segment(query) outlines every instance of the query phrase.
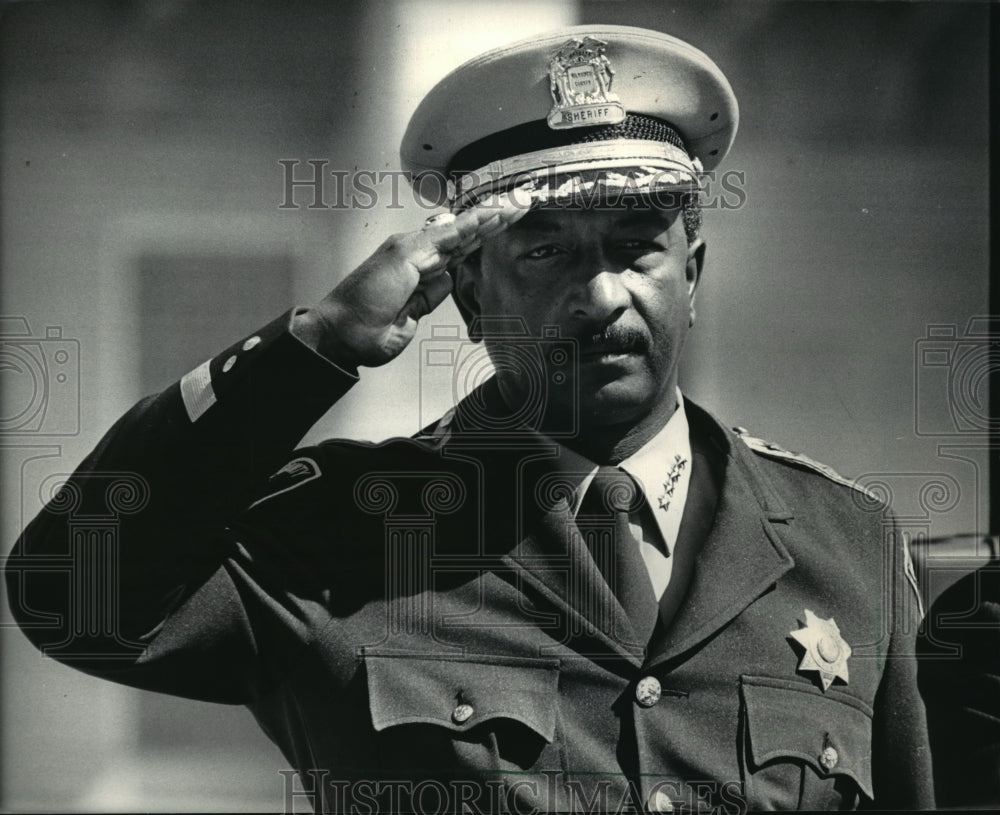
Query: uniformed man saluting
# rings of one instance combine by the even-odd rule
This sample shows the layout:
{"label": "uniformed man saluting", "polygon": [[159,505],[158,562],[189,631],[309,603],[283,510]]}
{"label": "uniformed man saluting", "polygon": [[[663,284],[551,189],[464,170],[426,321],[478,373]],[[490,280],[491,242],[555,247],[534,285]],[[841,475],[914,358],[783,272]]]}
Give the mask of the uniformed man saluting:
{"label": "uniformed man saluting", "polygon": [[[924,711],[916,689],[912,642],[918,616],[908,561],[885,507],[821,465],[724,427],[677,390],[678,361],[695,317],[695,295],[705,256],[697,198],[699,175],[720,163],[737,131],[737,104],[728,82],[708,56],[669,35],[633,28],[585,25],[495,49],[456,69],[430,92],[413,115],[401,148],[404,170],[448,180],[450,211],[411,233],[394,236],[312,308],[292,311],[137,405],[117,423],[19,540],[7,572],[12,608],[22,623],[59,619],[60,624],[24,626],[35,644],[80,669],[143,688],[249,707],[324,811],[742,811],[748,808],[914,808],[932,804]],[[294,451],[305,431],[358,379],[358,369],[390,363],[412,339],[418,321],[451,294],[497,373],[418,436],[372,445],[337,440]],[[118,553],[70,521],[117,499],[107,479],[139,473],[120,520]],[[105,558],[117,559],[116,600],[97,625],[80,625],[80,607]],[[71,551],[75,572],[46,569],[46,556]]]}

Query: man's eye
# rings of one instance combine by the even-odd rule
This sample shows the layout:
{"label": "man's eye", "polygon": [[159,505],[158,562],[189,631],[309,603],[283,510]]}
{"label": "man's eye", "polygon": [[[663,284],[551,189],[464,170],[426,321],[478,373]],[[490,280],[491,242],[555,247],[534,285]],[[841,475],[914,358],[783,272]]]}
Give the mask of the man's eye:
{"label": "man's eye", "polygon": [[631,252],[638,252],[649,253],[659,251],[663,248],[658,244],[649,240],[637,239],[626,239],[621,241],[620,245],[622,249]]}
{"label": "man's eye", "polygon": [[528,259],[547,259],[555,256],[561,252],[560,246],[552,245],[546,245],[532,249],[525,253],[524,257]]}

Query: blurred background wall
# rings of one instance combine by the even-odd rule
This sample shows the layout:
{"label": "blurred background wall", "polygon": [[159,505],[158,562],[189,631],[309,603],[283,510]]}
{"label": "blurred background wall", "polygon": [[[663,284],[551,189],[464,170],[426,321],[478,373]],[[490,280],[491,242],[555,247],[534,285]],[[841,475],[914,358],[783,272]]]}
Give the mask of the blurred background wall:
{"label": "blurred background wall", "polygon": [[[112,421],[143,394],[163,387],[231,341],[293,305],[317,299],[393,231],[416,228],[429,213],[389,179],[345,208],[334,171],[394,171],[401,131],[423,92],[459,62],[488,47],[564,24],[604,21],[660,28],[710,53],[730,79],[742,106],[740,133],[723,169],[741,173],[704,213],[709,255],[682,386],[726,421],[825,461],[844,473],[883,483],[919,535],[988,531],[985,336],[970,319],[988,311],[988,4],[972,2],[504,2],[425,0],[370,2],[103,1],[9,3],[0,18],[2,149],[0,237],[2,544],[5,550],[36,511],[45,479],[72,470]],[[0,805],[9,810],[274,810],[285,806],[286,763],[245,712],[119,688],[42,659],[10,625],[5,602],[0,617]],[[449,405],[452,390],[421,367],[421,343],[461,322],[450,302],[424,323],[417,341],[394,365],[366,374],[308,435],[371,438],[410,433]],[[312,177],[310,161],[325,162],[323,208],[300,186],[288,207],[284,161],[295,161],[296,179]]]}

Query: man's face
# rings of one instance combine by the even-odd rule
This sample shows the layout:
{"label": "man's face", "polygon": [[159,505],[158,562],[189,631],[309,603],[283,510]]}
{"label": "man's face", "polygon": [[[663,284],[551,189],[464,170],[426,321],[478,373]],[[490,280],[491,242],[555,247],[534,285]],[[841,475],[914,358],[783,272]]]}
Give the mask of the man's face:
{"label": "man's face", "polygon": [[[473,315],[521,317],[532,337],[543,337],[543,327],[558,326],[560,338],[574,338],[579,344],[577,394],[582,428],[635,423],[659,411],[668,415],[673,410],[678,361],[694,314],[694,297],[703,255],[702,241],[688,243],[679,209],[637,208],[578,210],[552,207],[531,212],[507,230],[484,241],[478,265],[468,263],[457,281],[457,294]],[[518,366],[500,365],[499,360],[513,355],[504,353],[504,341],[487,335],[486,341],[505,401],[513,407],[538,396],[539,388]],[[575,409],[570,391],[550,386],[555,369],[549,368],[543,395],[552,420],[563,423],[558,414]]]}

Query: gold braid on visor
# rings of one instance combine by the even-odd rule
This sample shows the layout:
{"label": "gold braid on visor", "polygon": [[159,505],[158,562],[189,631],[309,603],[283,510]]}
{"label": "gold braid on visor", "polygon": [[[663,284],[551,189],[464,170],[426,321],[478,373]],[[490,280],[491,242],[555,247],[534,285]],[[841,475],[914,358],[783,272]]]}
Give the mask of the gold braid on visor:
{"label": "gold braid on visor", "polygon": [[627,195],[649,195],[661,192],[691,191],[700,187],[701,162],[669,143],[624,140],[620,142],[605,142],[544,150],[493,162],[469,173],[458,176],[451,199],[451,211],[457,213],[497,193],[519,188],[519,200],[543,203],[617,199]]}

